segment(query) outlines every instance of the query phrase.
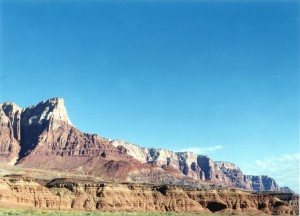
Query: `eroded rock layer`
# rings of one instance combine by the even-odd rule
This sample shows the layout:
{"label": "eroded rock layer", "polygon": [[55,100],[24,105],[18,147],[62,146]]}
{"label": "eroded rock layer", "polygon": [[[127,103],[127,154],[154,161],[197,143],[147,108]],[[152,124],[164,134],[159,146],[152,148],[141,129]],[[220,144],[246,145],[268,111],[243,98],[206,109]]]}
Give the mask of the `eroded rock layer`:
{"label": "eroded rock layer", "polygon": [[[175,152],[164,149],[145,148],[119,140],[110,141],[95,134],[83,133],[73,126],[67,114],[63,98],[53,98],[27,108],[21,108],[13,103],[6,103],[0,104],[0,162],[28,168],[43,168],[100,177],[105,181],[149,183],[154,184],[166,184],[185,185],[200,188],[211,188],[203,186],[208,183],[217,188],[238,188],[257,191],[281,191],[274,179],[267,176],[246,176],[236,165],[226,162],[215,162],[207,156],[197,155],[190,152]],[[288,192],[288,187],[281,190]]]}
{"label": "eroded rock layer", "polygon": [[282,214],[295,215],[299,213],[298,204],[299,197],[290,193],[252,193],[235,190],[202,190],[176,186],[164,185],[157,186],[153,185],[139,184],[119,184],[88,181],[83,181],[71,179],[56,179],[43,186],[32,179],[13,176],[9,176],[4,178],[0,179],[0,207],[11,207],[17,204],[19,208],[53,209],[56,210],[78,210],[89,211],[93,210],[106,211],[129,211],[144,212],[148,211],[165,212],[204,213],[228,213],[239,214],[244,213],[259,214],[263,213],[284,215]]}
{"label": "eroded rock layer", "polygon": [[67,172],[91,175],[101,177],[105,180],[110,181],[132,181],[159,184],[163,183],[168,184],[178,184],[194,186],[200,186],[197,182],[181,173],[169,168],[163,168],[155,164],[146,163],[142,163],[129,155],[124,147],[120,146],[115,147],[108,139],[100,137],[94,134],[83,133],[74,127],[68,117],[64,104],[64,100],[59,98],[55,98],[41,102],[37,105],[22,109],[11,103],[6,103],[0,104],[0,162],[8,163],[28,168],[43,168],[59,170]]}

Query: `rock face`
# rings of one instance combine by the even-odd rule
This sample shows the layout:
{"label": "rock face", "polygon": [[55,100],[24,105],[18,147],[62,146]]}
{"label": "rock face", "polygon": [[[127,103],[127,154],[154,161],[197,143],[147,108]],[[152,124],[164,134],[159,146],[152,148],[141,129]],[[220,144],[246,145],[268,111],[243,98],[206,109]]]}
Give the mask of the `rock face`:
{"label": "rock face", "polygon": [[4,162],[8,163],[13,164],[17,161],[19,152],[20,151],[20,147],[19,143],[21,138],[21,131],[20,133],[21,127],[20,121],[21,117],[22,109],[12,103],[3,103],[5,104],[0,104],[0,162]]}
{"label": "rock face", "polygon": [[[235,164],[227,162],[216,162],[216,163],[220,168],[223,172],[231,181],[238,188],[240,188],[248,190],[259,191],[284,191],[285,189],[279,187],[275,180],[268,176],[262,176],[244,175],[240,169],[240,168],[235,165]],[[290,188],[286,188],[286,192],[290,192]]]}
{"label": "rock face", "polygon": [[0,180],[0,207],[13,207],[17,204],[19,208],[49,209],[60,210],[79,210],[92,211],[90,210],[109,211],[161,212],[206,213],[245,214],[257,215],[265,213],[270,214],[280,214],[296,215],[299,213],[298,204],[299,196],[292,194],[282,194],[254,193],[244,192],[236,190],[223,190],[219,191],[213,190],[208,191],[168,185],[161,185],[157,186],[153,185],[127,184],[105,183],[101,183],[67,179],[55,179],[43,186],[39,184],[32,179],[17,177],[5,177]]}
{"label": "rock face", "polygon": [[278,185],[275,181],[275,180],[267,176],[253,176],[249,175],[245,177],[250,180],[252,183],[253,190],[258,191],[280,191],[280,189]]}
{"label": "rock face", "polygon": [[24,167],[31,168],[42,168],[62,170],[68,172],[91,175],[101,177],[104,181],[136,182],[156,184],[167,184],[188,185],[192,187],[206,187],[207,183],[215,184],[216,187],[239,188],[247,190],[262,191],[279,191],[280,188],[272,178],[265,176],[246,176],[236,165],[226,162],[215,162],[210,158],[206,156],[196,155],[190,152],[175,152],[164,149],[149,148],[145,148],[119,140],[112,141],[94,134],[83,133],[74,127],[68,117],[63,99],[59,98],[54,98],[49,100],[40,102],[39,104],[23,109],[12,103],[6,103],[0,104],[0,162],[13,164]]}
{"label": "rock face", "polygon": [[204,181],[205,177],[204,173],[198,165],[197,162],[197,155],[190,152],[175,152],[164,149],[148,148],[141,147],[137,145],[133,144],[127,143],[121,140],[114,140],[110,142],[114,147],[122,146],[127,150],[127,154],[131,155],[134,158],[143,163],[152,164],[158,165],[163,168],[170,167],[174,168],[185,175],[197,181]]}
{"label": "rock face", "polygon": [[235,164],[227,162],[216,162],[216,163],[220,169],[228,179],[230,183],[230,184],[242,189],[248,190],[252,190],[256,191],[256,188],[253,187],[253,184],[251,179],[250,179],[245,175],[243,173],[240,168],[235,165]]}
{"label": "rock face", "polygon": [[71,172],[80,173],[102,177],[105,181],[133,181],[159,184],[163,183],[199,186],[196,182],[179,172],[174,172],[174,170],[164,169],[155,164],[146,164],[136,160],[128,154],[126,149],[121,146],[115,147],[108,139],[100,137],[94,134],[83,133],[74,127],[69,119],[65,108],[63,99],[58,98],[54,98],[30,107],[22,109],[11,103],[7,103],[1,104],[0,115],[1,132],[0,145],[1,161],[19,166],[30,168],[39,168],[56,169]]}
{"label": "rock face", "polygon": [[208,156],[196,155],[190,152],[175,152],[164,149],[148,148],[138,146],[138,145],[127,143],[121,140],[115,140],[111,142],[115,147],[121,146],[124,147],[129,155],[143,163],[154,164],[158,165],[163,168],[166,167],[172,167],[187,176],[197,181],[210,181],[210,182],[233,188],[239,188],[247,190],[262,191],[282,191],[275,181],[275,180],[267,176],[252,176],[244,175],[242,171],[235,164],[228,162],[215,162],[210,158]]}
{"label": "rock face", "polygon": [[284,193],[296,193],[288,187],[280,187],[280,191]]}
{"label": "rock face", "polygon": [[2,178],[0,181],[0,207],[5,208],[15,208],[17,204],[18,208],[29,209],[27,208],[55,209],[59,209],[60,205],[66,207],[68,203],[65,200],[61,201],[59,197],[55,195],[47,188],[42,186],[36,182],[32,179],[20,178]]}

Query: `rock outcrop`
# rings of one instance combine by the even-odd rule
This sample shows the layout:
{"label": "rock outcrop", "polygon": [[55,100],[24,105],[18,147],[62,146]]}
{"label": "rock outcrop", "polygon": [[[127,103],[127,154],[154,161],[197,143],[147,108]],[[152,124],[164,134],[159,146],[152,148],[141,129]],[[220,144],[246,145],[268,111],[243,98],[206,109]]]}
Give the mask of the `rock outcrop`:
{"label": "rock outcrop", "polygon": [[284,193],[296,193],[288,187],[280,187],[280,191]]}
{"label": "rock outcrop", "polygon": [[17,204],[19,208],[66,210],[101,211],[114,211],[123,212],[127,211],[144,212],[150,212],[206,213],[247,214],[280,214],[296,215],[299,213],[298,204],[299,196],[292,194],[286,194],[252,193],[235,190],[208,190],[194,189],[183,187],[166,185],[124,184],[109,183],[77,180],[71,179],[55,179],[43,186],[32,179],[9,176],[0,179],[0,207],[13,207]]}
{"label": "rock outcrop", "polygon": [[250,180],[252,183],[252,187],[254,191],[280,191],[280,188],[274,179],[273,179],[268,176],[253,176],[249,175],[245,177]]}
{"label": "rock outcrop", "polygon": [[115,140],[111,141],[94,134],[83,133],[73,126],[67,114],[63,99],[59,98],[54,98],[49,100],[40,102],[39,104],[26,108],[21,108],[13,103],[6,103],[0,104],[0,162],[13,164],[28,168],[43,168],[59,170],[67,172],[91,175],[100,177],[104,180],[108,181],[127,182],[135,182],[157,184],[165,184],[188,185],[191,187],[210,188],[213,183],[215,188],[239,188],[247,190],[262,191],[280,191],[280,188],[272,178],[265,176],[250,176],[244,175],[240,169],[233,164],[226,162],[215,162],[207,156],[197,155],[190,152],[175,152],[164,149],[149,148],[145,148],[119,140]]}
{"label": "rock outcrop", "polygon": [[47,188],[39,184],[35,181],[33,179],[20,177],[8,177],[0,179],[0,207],[5,208],[16,208],[16,206],[19,208],[29,209],[33,208],[42,209],[60,209],[60,207],[67,207],[68,203],[64,200],[60,200],[60,197],[54,194]]}
{"label": "rock outcrop", "polygon": [[121,140],[114,140],[110,143],[116,147],[121,146],[125,148],[127,153],[137,160],[143,163],[151,164],[155,164],[163,168],[170,167],[174,168],[185,175],[197,181],[204,181],[205,177],[204,173],[198,165],[197,162],[197,156],[191,152],[175,152],[164,149],[151,148],[147,148],[141,147],[137,145],[128,143]]}
{"label": "rock outcrop", "polygon": [[0,115],[1,132],[0,143],[1,162],[6,162],[29,168],[41,168],[54,169],[68,172],[92,175],[101,177],[105,180],[110,181],[132,181],[159,184],[163,183],[188,185],[193,186],[199,186],[199,184],[181,173],[162,168],[154,163],[150,164],[142,163],[129,155],[124,147],[120,146],[116,147],[107,139],[94,134],[83,133],[74,127],[69,119],[65,108],[63,99],[58,98],[54,98],[30,107],[22,109],[11,103],[7,103],[1,104]]}
{"label": "rock outcrop", "polygon": [[[240,168],[234,164],[229,162],[215,162],[207,156],[197,155],[190,152],[175,152],[165,149],[149,148],[141,147],[137,145],[128,143],[121,140],[114,140],[110,143],[116,147],[121,146],[125,148],[128,154],[137,160],[143,163],[154,164],[158,165],[163,168],[171,167],[185,175],[199,182],[204,181],[209,181],[213,183],[231,188],[238,188],[246,190],[263,191],[282,191],[275,180],[267,176],[256,176],[244,175]],[[284,190],[288,191],[288,187]]]}
{"label": "rock outcrop", "polygon": [[5,104],[0,104],[0,162],[3,162],[13,164],[17,161],[19,152],[20,152],[20,145],[19,145],[21,138],[21,131],[20,133],[21,127],[20,121],[21,117],[22,109],[12,103],[3,103]]}

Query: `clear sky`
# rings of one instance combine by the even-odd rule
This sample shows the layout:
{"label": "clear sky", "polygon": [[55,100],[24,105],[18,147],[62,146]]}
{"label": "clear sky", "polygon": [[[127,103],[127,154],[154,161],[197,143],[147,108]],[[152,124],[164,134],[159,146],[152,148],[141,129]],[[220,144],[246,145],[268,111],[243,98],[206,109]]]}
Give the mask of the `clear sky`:
{"label": "clear sky", "polygon": [[147,147],[157,147],[180,151],[191,150],[197,153],[207,154],[215,160],[222,160],[234,162],[243,169],[246,174],[268,174],[275,178],[282,186],[287,185],[298,191],[299,167],[299,29],[300,20],[299,2],[295,1],[24,1],[2,0],[0,5],[1,13],[1,47],[0,102],[12,101],[23,107],[35,104],[42,100],[54,97],[64,97],[70,119],[76,127],[85,132],[95,133],[113,139],[121,139]]}

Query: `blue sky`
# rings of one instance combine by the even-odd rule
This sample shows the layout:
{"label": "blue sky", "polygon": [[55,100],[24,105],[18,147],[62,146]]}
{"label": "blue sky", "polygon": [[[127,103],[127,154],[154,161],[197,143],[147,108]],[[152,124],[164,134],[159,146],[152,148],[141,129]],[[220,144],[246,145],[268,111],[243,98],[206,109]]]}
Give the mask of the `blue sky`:
{"label": "blue sky", "polygon": [[[13,101],[20,106],[25,107],[51,97],[63,97],[71,120],[76,127],[85,132],[95,133],[113,139],[121,139],[148,147],[159,147],[174,150],[187,150],[209,155],[215,160],[222,160],[234,162],[248,174],[268,174],[298,191],[299,154],[299,2],[295,1],[120,1],[15,1],[1,0],[1,47],[0,102]],[[284,162],[278,164],[278,170],[263,169],[259,164],[275,164],[280,157]],[[289,180],[279,173],[288,170],[294,177]]]}

